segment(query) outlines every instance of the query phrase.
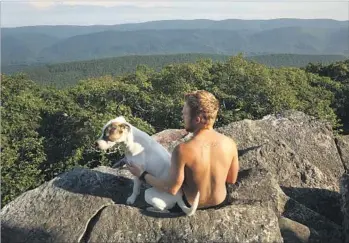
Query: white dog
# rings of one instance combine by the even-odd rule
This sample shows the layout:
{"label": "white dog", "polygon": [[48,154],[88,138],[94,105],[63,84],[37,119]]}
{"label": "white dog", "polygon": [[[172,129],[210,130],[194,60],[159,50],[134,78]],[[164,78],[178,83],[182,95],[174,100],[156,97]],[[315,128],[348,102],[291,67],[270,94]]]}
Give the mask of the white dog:
{"label": "white dog", "polygon": [[[138,129],[127,122],[123,116],[120,116],[109,121],[102,129],[102,134],[95,144],[100,150],[106,150],[118,144],[120,145],[124,145],[126,160],[143,166],[144,169],[152,175],[158,178],[164,179],[168,178],[168,174],[171,162],[171,156],[167,150],[153,138],[146,133]],[[198,206],[200,193],[198,192],[191,208],[186,206],[182,198],[182,192],[180,189],[176,195],[172,195],[168,193],[162,192],[154,188],[150,188],[145,191],[145,198],[146,202],[154,207],[147,210],[154,211],[166,212],[177,203],[184,213],[189,216],[194,214]],[[127,204],[133,204],[140,192],[141,181],[136,176],[133,181],[133,190],[132,194],[126,201]]]}

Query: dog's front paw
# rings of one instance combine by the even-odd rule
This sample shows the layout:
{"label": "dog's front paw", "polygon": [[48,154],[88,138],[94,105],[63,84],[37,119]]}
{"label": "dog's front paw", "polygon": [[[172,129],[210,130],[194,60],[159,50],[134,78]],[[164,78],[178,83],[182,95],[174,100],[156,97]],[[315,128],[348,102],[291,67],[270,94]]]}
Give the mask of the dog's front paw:
{"label": "dog's front paw", "polygon": [[127,198],[126,203],[129,205],[134,204],[134,203],[136,199],[136,197],[131,195],[131,196]]}

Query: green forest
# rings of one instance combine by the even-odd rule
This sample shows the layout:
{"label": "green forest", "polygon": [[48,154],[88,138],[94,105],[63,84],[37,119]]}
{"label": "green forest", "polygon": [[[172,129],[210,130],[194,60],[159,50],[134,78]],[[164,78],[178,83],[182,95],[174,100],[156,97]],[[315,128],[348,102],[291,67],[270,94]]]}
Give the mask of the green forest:
{"label": "green forest", "polygon": [[259,119],[266,115],[292,109],[301,111],[330,123],[336,134],[349,133],[349,59],[328,64],[319,64],[311,63],[304,67],[272,67],[244,58],[241,54],[219,61],[208,59],[201,59],[191,63],[176,63],[157,68],[139,64],[134,71],[129,71],[122,74],[111,74],[82,79],[75,84],[61,89],[51,85],[44,85],[34,81],[26,73],[18,73],[11,75],[1,74],[1,108],[2,126],[1,147],[2,161],[1,180],[2,188],[1,193],[2,207],[22,193],[34,188],[64,172],[76,167],[92,168],[101,165],[109,166],[121,158],[121,154],[99,153],[92,148],[93,143],[99,136],[103,125],[109,120],[121,114],[134,125],[151,135],[164,129],[182,128],[181,111],[185,92],[204,88],[213,93],[220,100],[220,109],[215,127],[219,127],[243,119]]}
{"label": "green forest", "polygon": [[[54,64],[43,64],[40,66],[31,65],[27,66],[21,65],[13,65],[3,66],[2,73],[11,74],[17,72],[23,72],[32,80],[44,85],[51,85],[58,88],[66,88],[74,85],[80,80],[108,75],[122,75],[130,72],[134,72],[139,65],[145,65],[157,71],[159,71],[167,65],[179,63],[194,63],[201,59],[210,59],[214,61],[226,61],[231,57],[227,55],[196,53],[184,53],[186,54],[156,55],[135,55],[100,59],[84,61],[67,62]],[[340,55],[312,55],[290,54],[270,54],[268,55],[245,56],[246,60],[252,60],[271,67],[301,67],[305,66],[309,63],[314,63],[329,64],[338,61],[344,61],[347,57]]]}

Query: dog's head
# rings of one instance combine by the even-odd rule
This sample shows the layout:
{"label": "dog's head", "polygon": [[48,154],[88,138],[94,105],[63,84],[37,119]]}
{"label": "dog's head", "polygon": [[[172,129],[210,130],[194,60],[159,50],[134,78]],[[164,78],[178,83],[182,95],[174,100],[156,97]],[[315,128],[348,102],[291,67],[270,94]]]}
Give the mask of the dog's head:
{"label": "dog's head", "polygon": [[98,140],[97,140],[95,145],[98,149],[102,150],[106,150],[109,149],[114,146],[118,143],[121,143],[126,141],[131,128],[130,124],[126,122],[125,118],[122,116],[120,116],[116,118],[111,120],[104,126],[102,130],[102,134]]}

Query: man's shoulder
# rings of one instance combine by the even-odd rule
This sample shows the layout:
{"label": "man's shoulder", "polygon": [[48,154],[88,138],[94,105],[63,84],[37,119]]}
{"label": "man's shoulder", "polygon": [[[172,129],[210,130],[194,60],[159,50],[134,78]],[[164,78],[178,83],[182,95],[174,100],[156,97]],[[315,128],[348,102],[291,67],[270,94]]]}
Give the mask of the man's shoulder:
{"label": "man's shoulder", "polygon": [[192,147],[190,142],[186,141],[187,142],[183,142],[176,145],[174,149],[174,152],[181,153],[183,153],[187,151]]}
{"label": "man's shoulder", "polygon": [[176,146],[172,153],[172,158],[176,158],[182,160],[180,161],[185,161],[190,160],[193,153],[193,152],[190,146],[189,148],[187,143],[181,143],[177,145]]}
{"label": "man's shoulder", "polygon": [[187,157],[193,153],[195,148],[192,143],[187,141],[188,142],[184,142],[177,145],[176,146],[173,151],[172,153],[177,156],[179,155],[183,157]]}
{"label": "man's shoulder", "polygon": [[220,132],[216,132],[218,131],[215,132],[219,135],[217,136],[220,136],[220,140],[223,140],[221,141],[232,143],[235,147],[236,145],[236,144],[235,140],[231,137],[224,134]]}

